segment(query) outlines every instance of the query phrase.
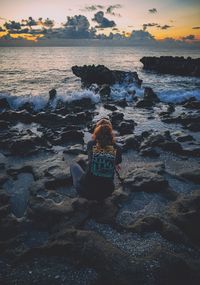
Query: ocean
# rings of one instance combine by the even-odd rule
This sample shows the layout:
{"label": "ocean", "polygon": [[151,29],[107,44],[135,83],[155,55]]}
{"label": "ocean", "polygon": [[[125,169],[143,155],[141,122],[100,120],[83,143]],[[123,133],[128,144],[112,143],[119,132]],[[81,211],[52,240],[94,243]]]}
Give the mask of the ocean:
{"label": "ocean", "polygon": [[[197,50],[175,49],[172,50],[160,49],[129,47],[5,47],[0,49],[0,98],[6,97],[12,107],[16,109],[22,104],[28,101],[33,103],[36,109],[42,109],[45,105],[48,99],[48,92],[53,88],[57,89],[58,98],[64,101],[82,97],[90,97],[97,102],[100,100],[99,94],[95,94],[90,90],[85,90],[81,89],[80,80],[72,74],[71,67],[74,65],[102,64],[111,69],[115,69],[127,71],[137,71],[140,77],[143,81],[142,88],[138,89],[134,86],[128,86],[129,89],[135,89],[138,97],[143,93],[143,87],[148,86],[152,87],[162,101],[178,103],[192,96],[200,100],[200,78],[157,74],[154,72],[144,71],[143,66],[140,60],[143,56],[166,56],[166,55],[190,57],[195,58],[200,57],[200,52]],[[114,85],[112,89],[112,97],[115,99],[127,98],[127,86]]]}

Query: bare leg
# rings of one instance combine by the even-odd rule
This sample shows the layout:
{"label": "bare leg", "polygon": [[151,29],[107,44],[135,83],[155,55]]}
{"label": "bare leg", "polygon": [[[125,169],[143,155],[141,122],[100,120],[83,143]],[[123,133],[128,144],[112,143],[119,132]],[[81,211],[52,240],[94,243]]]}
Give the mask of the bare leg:
{"label": "bare leg", "polygon": [[73,184],[77,191],[78,191],[78,190],[80,187],[80,179],[85,172],[84,171],[78,163],[73,163],[75,164],[70,165],[70,171],[72,176],[73,182]]}

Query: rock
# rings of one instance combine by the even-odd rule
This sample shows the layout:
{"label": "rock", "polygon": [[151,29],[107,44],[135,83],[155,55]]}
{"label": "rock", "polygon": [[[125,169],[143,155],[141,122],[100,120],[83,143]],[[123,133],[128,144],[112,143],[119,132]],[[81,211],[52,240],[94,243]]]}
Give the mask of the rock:
{"label": "rock", "polygon": [[189,135],[182,135],[177,137],[177,141],[181,142],[185,142],[194,140],[193,136]]}
{"label": "rock", "polygon": [[198,100],[194,97],[193,97],[188,100],[189,101],[184,102],[183,107],[186,108],[191,109],[195,109],[200,110],[200,101],[196,101]]}
{"label": "rock", "polygon": [[92,100],[93,99],[89,98],[84,97],[86,98],[81,98],[76,100],[70,101],[72,102],[67,103],[68,111],[74,111],[75,108],[79,107],[80,109],[84,110],[84,111],[89,109],[94,108],[95,104]]}
{"label": "rock", "polygon": [[10,152],[14,155],[26,155],[31,153],[36,150],[36,145],[35,141],[31,138],[29,139],[25,139],[12,142],[10,149]]}
{"label": "rock", "polygon": [[129,169],[128,172],[124,178],[124,182],[125,188],[126,188],[132,191],[138,191],[155,192],[162,191],[168,188],[168,183],[163,176],[159,175],[162,173],[163,169],[163,165],[162,164],[154,163],[156,164],[151,163],[153,164],[137,165],[133,168]]}
{"label": "rock", "polygon": [[126,100],[127,99],[123,99],[121,100],[115,101],[115,105],[119,106],[123,108],[126,108],[124,107],[128,106],[128,104]]}
{"label": "rock", "polygon": [[160,155],[156,150],[155,148],[148,147],[146,148],[142,148],[140,152],[141,155],[143,156],[154,157],[158,157]]}
{"label": "rock", "polygon": [[188,180],[194,183],[200,184],[200,168],[197,168],[193,169],[183,170],[183,171],[179,173],[179,176]]}
{"label": "rock", "polygon": [[200,75],[200,58],[192,59],[190,57],[186,58],[182,57],[162,56],[160,57],[144,57],[140,60],[143,64],[144,65],[144,69],[158,71],[156,72],[163,73],[176,75],[189,76],[195,76],[199,77]]}
{"label": "rock", "polygon": [[104,106],[103,104],[104,108],[112,111],[116,111],[117,109],[117,107],[113,105],[109,104],[104,104]]}
{"label": "rock", "polygon": [[10,125],[10,123],[6,121],[2,120],[0,122],[0,128],[3,129],[8,129],[8,128]]}
{"label": "rock", "polygon": [[150,101],[153,102],[160,102],[159,98],[157,96],[152,89],[153,88],[147,87],[145,87],[144,92],[144,100]]}
{"label": "rock", "polygon": [[134,128],[136,124],[133,120],[128,120],[130,121],[124,121],[120,122],[117,128],[118,132],[119,130],[120,135],[130,134],[133,133]]}
{"label": "rock", "polygon": [[192,196],[179,196],[181,197],[176,200],[178,201],[173,202],[170,208],[169,209],[169,214],[172,221],[174,223],[194,242],[198,244],[200,244],[200,231],[199,227],[200,213],[200,192],[198,191],[194,191]]}
{"label": "rock", "polygon": [[149,108],[153,106],[154,104],[154,103],[148,100],[145,100],[141,99],[143,100],[138,100],[135,106],[138,108]]}
{"label": "rock", "polygon": [[71,199],[67,198],[65,198],[62,202],[58,203],[56,203],[51,199],[44,199],[44,198],[40,196],[41,197],[31,197],[30,202],[29,200],[28,216],[47,229],[50,225],[54,225],[62,220],[66,218],[67,219],[73,213],[73,209],[71,201]]}
{"label": "rock", "polygon": [[110,96],[111,92],[111,89],[109,85],[107,84],[103,84],[105,85],[102,85],[99,91],[100,96],[102,97],[106,97],[106,98]]}
{"label": "rock", "polygon": [[55,99],[57,94],[57,91],[55,89],[51,89],[49,92],[49,100],[51,101]]}
{"label": "rock", "polygon": [[138,136],[131,134],[129,135],[125,135],[127,136],[122,137],[123,146],[123,150],[133,149],[138,150],[140,143],[140,139],[142,139]]}
{"label": "rock", "polygon": [[20,107],[18,110],[24,110],[30,113],[33,113],[34,111],[34,107],[32,103],[28,102],[25,103],[21,106]]}
{"label": "rock", "polygon": [[79,141],[77,142],[83,143],[83,141],[84,133],[80,131],[72,130],[68,131],[66,131],[61,133],[61,142],[65,143],[66,142],[75,141]]}
{"label": "rock", "polygon": [[78,144],[71,146],[67,148],[67,149],[63,151],[63,153],[75,155],[84,154],[85,152],[82,145]]}
{"label": "rock", "polygon": [[131,260],[128,255],[115,246],[95,232],[89,231],[70,229],[64,228],[62,231],[52,236],[47,245],[42,246],[25,252],[20,259],[22,260],[26,260],[40,254],[50,256],[64,256],[72,258],[76,263],[93,268],[98,272],[101,278],[98,284],[104,284],[129,285],[133,283],[140,285],[144,283],[144,268],[142,264],[139,260]]}
{"label": "rock", "polygon": [[10,106],[6,98],[0,98],[0,109],[10,109]]}
{"label": "rock", "polygon": [[112,124],[115,126],[116,126],[123,120],[124,116],[124,114],[120,112],[115,111],[113,112],[111,113],[113,114],[109,114],[110,119]]}
{"label": "rock", "polygon": [[128,72],[115,70],[111,70],[106,67],[103,65],[97,65],[99,66],[91,65],[87,65],[89,66],[83,65],[85,66],[74,66],[72,67],[72,71],[76,76],[81,78],[81,81],[87,85],[89,84],[90,85],[94,83],[101,85],[103,84],[107,84],[111,85],[117,83],[133,83],[133,82],[140,86],[142,82],[139,78],[136,72]]}

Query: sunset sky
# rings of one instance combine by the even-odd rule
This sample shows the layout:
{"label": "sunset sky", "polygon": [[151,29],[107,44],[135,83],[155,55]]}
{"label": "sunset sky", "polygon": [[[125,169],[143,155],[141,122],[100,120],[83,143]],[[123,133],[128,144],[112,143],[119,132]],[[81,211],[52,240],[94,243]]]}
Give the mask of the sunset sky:
{"label": "sunset sky", "polygon": [[[0,26],[2,27],[0,31],[0,37],[6,33],[5,22],[14,21],[19,22],[23,19],[27,19],[31,16],[35,21],[39,18],[54,20],[54,28],[60,28],[67,20],[67,16],[82,15],[86,16],[90,24],[90,27],[97,27],[97,33],[104,33],[108,35],[111,31],[114,33],[123,33],[124,30],[127,36],[134,30],[142,30],[147,31],[158,40],[163,39],[168,37],[176,39],[190,38],[196,40],[200,40],[200,0],[167,0],[163,1],[157,0],[142,0],[138,1],[134,0],[114,0],[110,1],[104,0],[98,1],[70,0],[0,0]],[[94,16],[100,11],[104,13],[96,16],[97,22]],[[99,15],[102,19],[98,20]],[[26,36],[31,38],[31,35]],[[14,33],[12,33],[14,38]]]}

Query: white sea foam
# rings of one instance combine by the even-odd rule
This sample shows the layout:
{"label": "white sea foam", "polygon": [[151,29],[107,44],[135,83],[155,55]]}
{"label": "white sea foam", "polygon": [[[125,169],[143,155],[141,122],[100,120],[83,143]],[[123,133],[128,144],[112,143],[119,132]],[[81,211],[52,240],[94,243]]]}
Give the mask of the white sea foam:
{"label": "white sea foam", "polygon": [[[27,103],[31,103],[32,104],[35,111],[39,111],[43,109],[44,109],[47,104],[49,99],[48,95],[40,95],[34,96],[30,95],[22,96],[12,96],[8,94],[0,94],[0,98],[6,98],[11,108],[16,110],[16,109],[20,108],[23,104]],[[98,103],[100,100],[100,95],[96,94],[92,91],[85,89],[87,90],[80,91],[76,91],[69,93],[64,93],[60,94],[58,93],[55,99],[51,102],[50,106],[54,109],[55,109],[58,102],[59,101],[66,102],[70,102],[84,98],[90,98],[94,103]]]}
{"label": "white sea foam", "polygon": [[159,97],[161,101],[169,103],[169,102],[174,103],[180,103],[184,101],[190,99],[188,98],[194,97],[198,100],[200,100],[200,90],[188,91],[184,90],[180,91],[179,89],[179,91],[173,90],[175,91],[169,90],[171,91],[167,91],[158,93],[158,97]]}

